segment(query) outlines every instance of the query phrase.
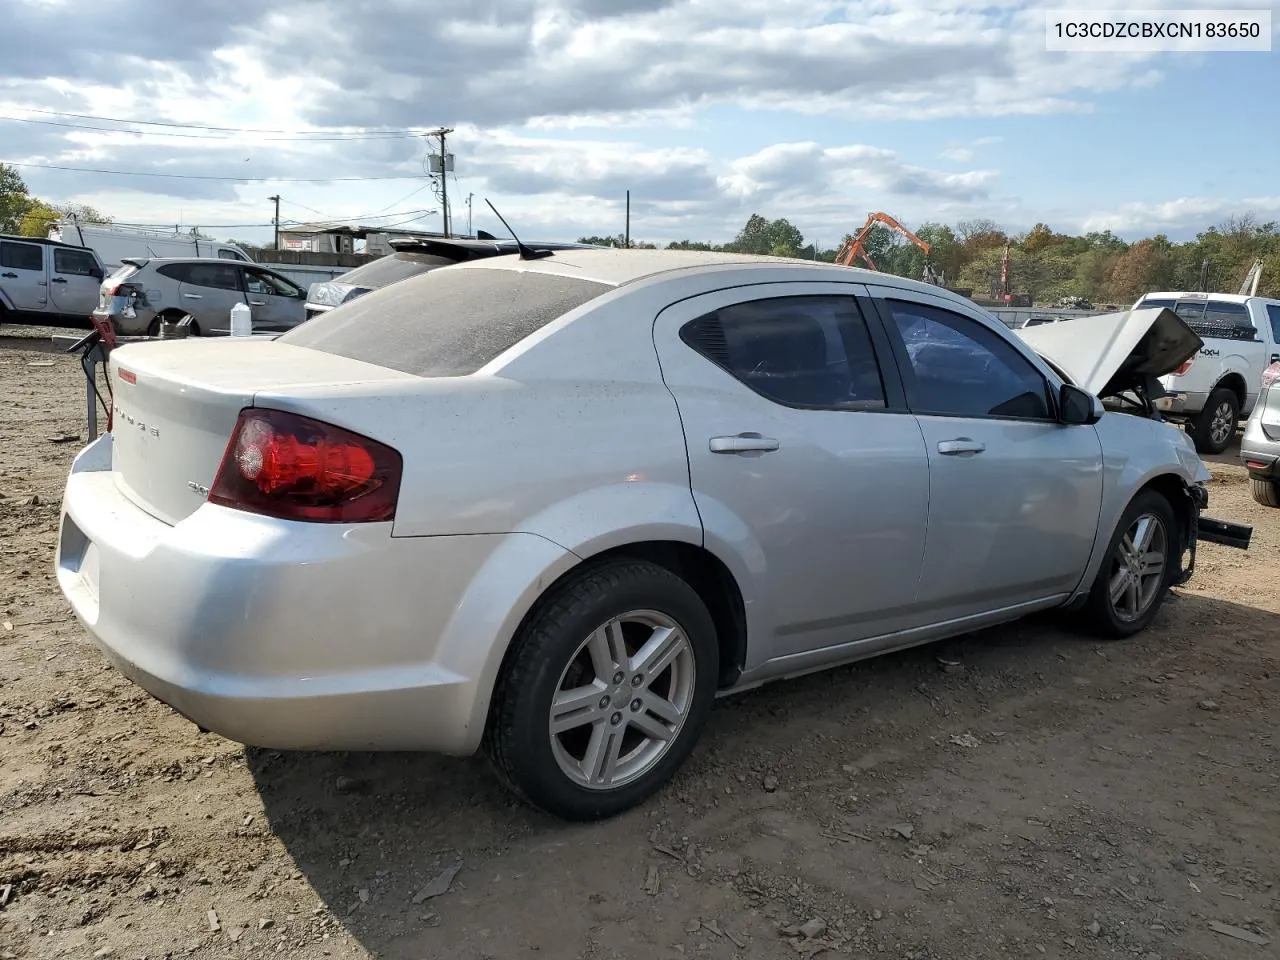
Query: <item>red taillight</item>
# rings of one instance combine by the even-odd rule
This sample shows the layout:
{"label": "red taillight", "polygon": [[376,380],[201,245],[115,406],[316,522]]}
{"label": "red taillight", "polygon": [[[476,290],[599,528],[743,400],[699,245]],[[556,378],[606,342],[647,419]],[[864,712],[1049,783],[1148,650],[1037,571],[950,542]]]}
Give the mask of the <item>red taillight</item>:
{"label": "red taillight", "polygon": [[1280,362],[1270,364],[1263,372],[1261,384],[1263,388],[1268,388],[1280,381]]}
{"label": "red taillight", "polygon": [[1191,368],[1195,359],[1193,354],[1193,356],[1180,365],[1173,373],[1176,376],[1181,376],[1186,374]]}
{"label": "red taillight", "polygon": [[208,496],[209,502],[284,519],[338,523],[390,521],[394,518],[402,471],[402,458],[398,452],[382,444],[332,425],[283,411],[250,408],[242,410]]}

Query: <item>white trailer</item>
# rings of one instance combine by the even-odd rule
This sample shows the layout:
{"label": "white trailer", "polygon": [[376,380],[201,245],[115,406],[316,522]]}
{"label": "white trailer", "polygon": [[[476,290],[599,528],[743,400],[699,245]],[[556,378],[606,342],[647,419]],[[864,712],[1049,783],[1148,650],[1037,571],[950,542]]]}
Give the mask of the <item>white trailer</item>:
{"label": "white trailer", "polygon": [[48,237],[52,240],[88,247],[96,252],[109,271],[119,267],[125,258],[146,258],[205,257],[253,262],[252,258],[237,245],[206,239],[182,232],[130,227],[99,223],[86,223],[72,219],[64,219],[55,222],[49,229]]}

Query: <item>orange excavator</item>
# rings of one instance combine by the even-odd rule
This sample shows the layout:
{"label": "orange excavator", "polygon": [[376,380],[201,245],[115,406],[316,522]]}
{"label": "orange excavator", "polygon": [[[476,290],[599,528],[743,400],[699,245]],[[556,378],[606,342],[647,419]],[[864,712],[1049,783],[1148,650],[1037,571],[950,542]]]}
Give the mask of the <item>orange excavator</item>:
{"label": "orange excavator", "polygon": [[[918,248],[928,258],[930,251],[929,244],[914,234],[893,217],[883,212],[872,212],[861,229],[844,243],[837,253],[835,263],[841,265],[853,267],[859,258],[864,261],[868,268],[874,271],[878,269],[864,247],[864,243],[877,222],[899,233]],[[926,259],[924,281],[938,285],[943,285],[943,279]]]}

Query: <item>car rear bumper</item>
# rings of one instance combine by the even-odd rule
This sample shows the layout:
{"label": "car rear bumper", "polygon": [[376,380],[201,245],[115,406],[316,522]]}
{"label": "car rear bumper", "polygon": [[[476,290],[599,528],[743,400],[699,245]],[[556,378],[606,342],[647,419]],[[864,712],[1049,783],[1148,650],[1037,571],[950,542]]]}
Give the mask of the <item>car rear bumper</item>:
{"label": "car rear bumper", "polygon": [[1263,424],[1262,417],[1264,410],[1260,409],[1255,411],[1248,422],[1242,439],[1240,456],[1250,475],[1256,479],[1280,479],[1280,426]]}
{"label": "car rear bumper", "polygon": [[115,485],[108,434],[81,452],[66,486],[55,568],[59,585],[80,620],[123,674],[200,726],[243,744],[284,749],[424,750],[460,754],[473,752],[481,741],[491,687],[507,642],[544,579],[572,566],[576,558],[543,538],[527,534],[394,538],[388,524],[336,525],[287,522],[206,504],[173,527],[135,506]]}

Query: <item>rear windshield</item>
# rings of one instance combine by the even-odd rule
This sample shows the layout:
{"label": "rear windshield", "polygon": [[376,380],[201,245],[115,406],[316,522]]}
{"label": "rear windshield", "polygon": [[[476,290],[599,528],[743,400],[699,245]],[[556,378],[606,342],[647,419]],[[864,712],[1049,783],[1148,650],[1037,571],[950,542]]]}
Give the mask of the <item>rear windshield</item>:
{"label": "rear windshield", "polygon": [[460,268],[435,270],[357,298],[304,323],[279,337],[281,341],[425,377],[470,375],[508,349],[562,315],[611,290],[610,286],[591,281],[513,270]]}
{"label": "rear windshield", "polygon": [[450,265],[457,261],[442,256],[418,253],[399,252],[379,259],[351,270],[336,278],[337,282],[376,289],[439,267]]}
{"label": "rear windshield", "polygon": [[1185,322],[1190,329],[1202,338],[1255,340],[1257,333],[1246,306],[1241,303],[1209,299],[1182,300],[1154,299],[1142,300],[1140,308],[1170,308]]}

